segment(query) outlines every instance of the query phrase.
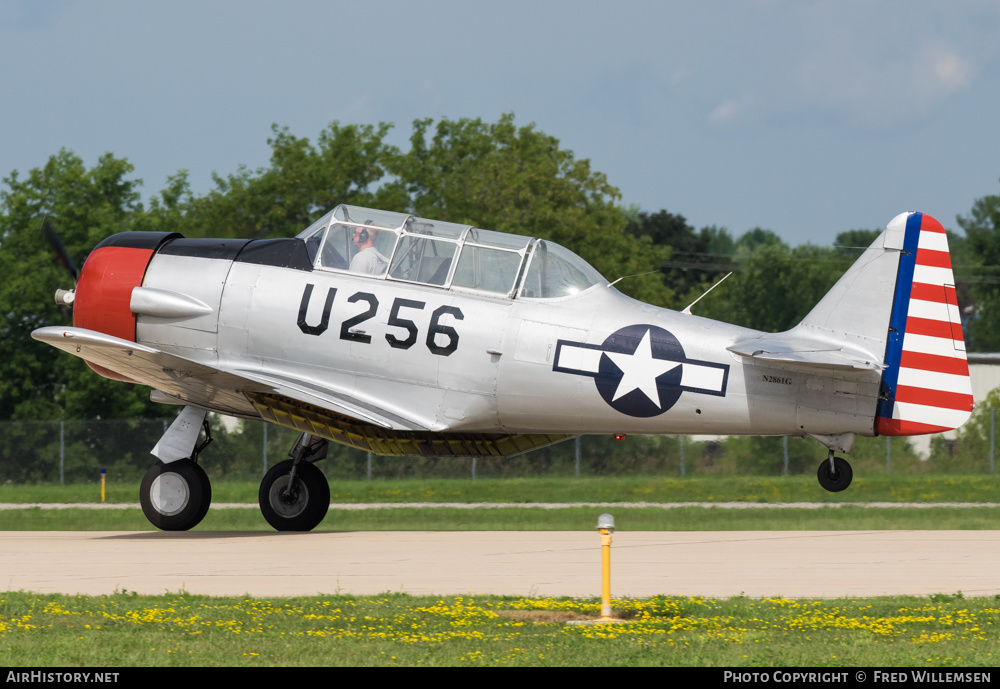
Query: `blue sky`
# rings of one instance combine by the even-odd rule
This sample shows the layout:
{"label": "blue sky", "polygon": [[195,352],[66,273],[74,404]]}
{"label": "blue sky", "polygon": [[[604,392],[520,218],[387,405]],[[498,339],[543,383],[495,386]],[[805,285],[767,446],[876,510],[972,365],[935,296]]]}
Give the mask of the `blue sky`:
{"label": "blue sky", "polygon": [[105,151],[130,160],[147,196],[165,187],[167,175],[187,168],[196,193],[211,189],[211,175],[266,165],[271,123],[288,126],[295,135],[312,139],[329,123],[396,123],[391,142],[405,147],[413,119],[477,117],[493,122],[505,111],[557,138],[621,189],[622,203],[683,214],[693,226],[724,225],[736,236],[756,225],[774,230],[788,242],[828,244],[844,229],[883,227],[897,212],[922,209],[956,230],[955,215],[968,213],[974,199],[1000,191],[1000,2],[980,0],[921,1],[771,0],[679,2],[514,0],[497,3],[441,0],[348,2],[301,0],[119,1],[115,0],[0,0],[0,176],[37,167],[65,146],[91,164]]}

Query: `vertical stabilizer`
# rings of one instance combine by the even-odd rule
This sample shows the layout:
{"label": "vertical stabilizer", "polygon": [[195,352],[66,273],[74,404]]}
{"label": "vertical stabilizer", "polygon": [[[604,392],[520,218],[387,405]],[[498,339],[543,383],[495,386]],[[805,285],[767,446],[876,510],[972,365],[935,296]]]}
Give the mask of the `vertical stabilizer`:
{"label": "vertical stabilizer", "polygon": [[917,213],[904,213],[890,221],[887,232],[903,233],[903,247],[898,268],[875,425],[876,433],[883,435],[914,435],[946,431],[960,427],[971,415],[973,404],[972,390],[946,233],[940,223],[928,215]]}

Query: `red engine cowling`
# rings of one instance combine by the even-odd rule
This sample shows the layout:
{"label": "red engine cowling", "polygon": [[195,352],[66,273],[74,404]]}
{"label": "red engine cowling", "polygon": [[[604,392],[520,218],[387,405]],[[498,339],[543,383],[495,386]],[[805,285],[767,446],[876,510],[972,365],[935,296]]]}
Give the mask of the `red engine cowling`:
{"label": "red engine cowling", "polygon": [[[168,239],[182,237],[176,233],[148,232],[127,232],[111,236],[96,246],[83,265],[76,289],[73,307],[73,326],[100,332],[129,341],[135,341],[136,318],[129,308],[133,287],[141,286],[148,263],[159,246]],[[105,377],[125,382],[135,382],[114,372],[87,362],[94,371]]]}

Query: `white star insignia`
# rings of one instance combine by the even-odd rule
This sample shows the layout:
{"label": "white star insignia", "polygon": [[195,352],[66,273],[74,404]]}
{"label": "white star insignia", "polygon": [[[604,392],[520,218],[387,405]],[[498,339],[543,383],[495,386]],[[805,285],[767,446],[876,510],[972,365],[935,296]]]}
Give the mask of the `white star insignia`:
{"label": "white star insignia", "polygon": [[680,362],[658,359],[652,357],[650,332],[648,328],[633,354],[604,352],[620,370],[623,374],[612,401],[615,401],[634,390],[638,389],[660,409],[661,403],[655,380],[660,376],[680,366]]}

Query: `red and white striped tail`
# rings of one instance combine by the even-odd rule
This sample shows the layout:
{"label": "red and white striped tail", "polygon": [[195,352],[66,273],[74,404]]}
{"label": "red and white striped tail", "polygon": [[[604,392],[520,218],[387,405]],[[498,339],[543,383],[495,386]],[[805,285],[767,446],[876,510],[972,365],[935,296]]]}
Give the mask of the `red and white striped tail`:
{"label": "red and white striped tail", "polygon": [[920,213],[905,213],[894,218],[887,229],[905,232],[897,277],[879,402],[876,414],[875,431],[882,435],[914,435],[940,432],[959,428],[970,416],[974,404],[946,233],[940,223],[931,217]]}

